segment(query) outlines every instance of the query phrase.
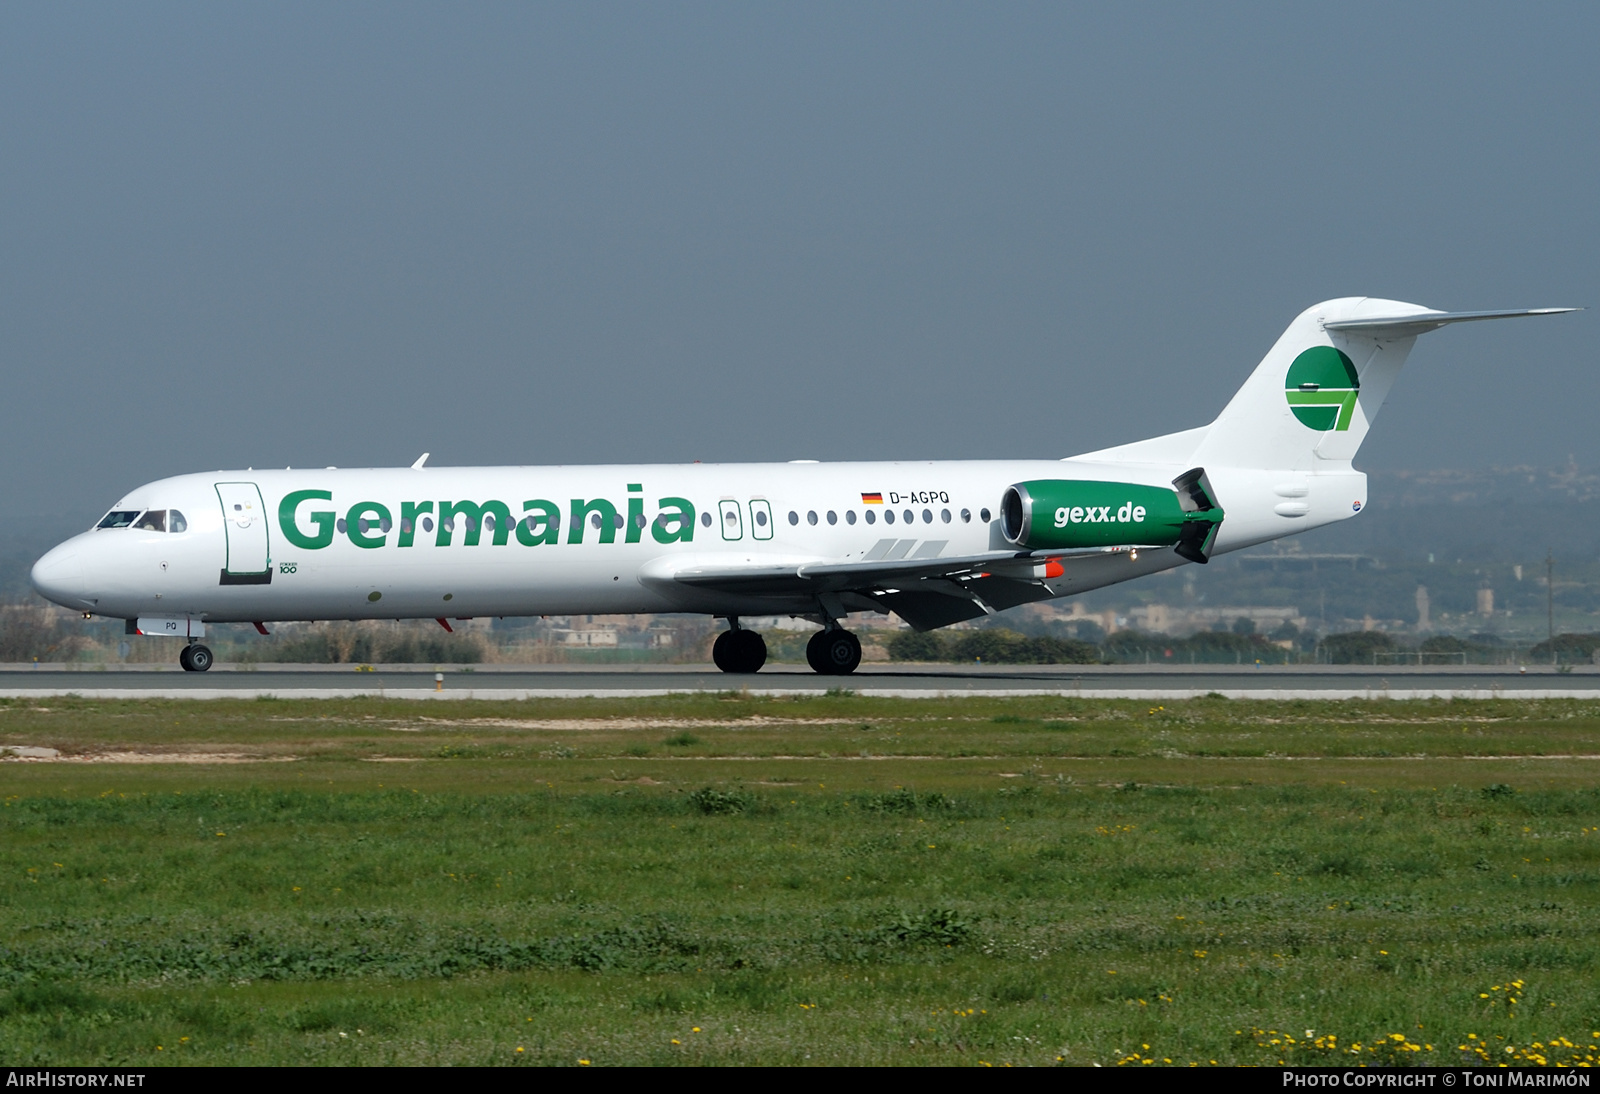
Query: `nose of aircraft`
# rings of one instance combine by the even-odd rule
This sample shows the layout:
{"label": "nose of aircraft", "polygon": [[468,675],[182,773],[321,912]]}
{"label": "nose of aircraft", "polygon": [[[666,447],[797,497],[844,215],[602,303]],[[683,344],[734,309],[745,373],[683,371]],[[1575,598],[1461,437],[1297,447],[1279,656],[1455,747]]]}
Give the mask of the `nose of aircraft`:
{"label": "nose of aircraft", "polygon": [[31,584],[40,595],[58,604],[76,609],[92,608],[93,604],[85,599],[87,592],[82,563],[75,544],[68,542],[51,550],[36,562],[31,572]]}

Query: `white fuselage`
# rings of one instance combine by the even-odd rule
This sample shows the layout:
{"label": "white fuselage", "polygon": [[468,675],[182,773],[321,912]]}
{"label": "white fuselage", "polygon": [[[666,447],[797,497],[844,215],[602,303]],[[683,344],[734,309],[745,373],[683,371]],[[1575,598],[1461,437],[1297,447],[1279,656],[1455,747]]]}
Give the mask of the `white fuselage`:
{"label": "white fuselage", "polygon": [[[66,541],[39,561],[32,577],[43,596],[74,609],[112,618],[175,617],[211,622],[681,612],[733,615],[815,611],[800,599],[715,591],[676,584],[670,575],[687,567],[783,564],[968,555],[1008,548],[998,532],[999,503],[1008,485],[1027,480],[1068,478],[1169,486],[1185,465],[1068,460],[283,470],[184,475],[141,486],[118,501],[113,511],[182,513],[183,532],[100,527]],[[1210,479],[1227,514],[1214,550],[1224,552],[1346,518],[1365,504],[1365,477],[1344,463],[1322,473],[1209,468]],[[1089,581],[1050,587],[1050,595],[1065,595],[1182,564],[1168,552],[1158,552]]]}

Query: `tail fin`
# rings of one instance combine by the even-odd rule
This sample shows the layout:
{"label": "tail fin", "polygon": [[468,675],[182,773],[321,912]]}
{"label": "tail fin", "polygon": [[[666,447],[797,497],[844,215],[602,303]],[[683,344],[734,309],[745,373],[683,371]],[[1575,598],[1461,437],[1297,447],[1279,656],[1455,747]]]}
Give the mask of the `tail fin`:
{"label": "tail fin", "polygon": [[1196,465],[1315,470],[1321,461],[1350,462],[1365,437],[1418,335],[1455,322],[1565,312],[1569,309],[1445,313],[1402,302],[1360,297],[1330,300],[1311,307],[1296,318],[1211,426],[1190,459]]}

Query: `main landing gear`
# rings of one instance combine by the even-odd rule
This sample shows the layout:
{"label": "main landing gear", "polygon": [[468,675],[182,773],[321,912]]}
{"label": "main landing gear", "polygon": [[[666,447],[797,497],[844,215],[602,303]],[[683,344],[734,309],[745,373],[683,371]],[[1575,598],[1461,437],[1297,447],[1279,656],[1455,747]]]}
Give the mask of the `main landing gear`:
{"label": "main landing gear", "polygon": [[807,660],[814,671],[823,675],[847,675],[855,671],[861,661],[862,653],[861,643],[853,633],[839,628],[831,628],[816,632],[808,643],[806,652]]}
{"label": "main landing gear", "polygon": [[[806,650],[807,660],[813,670],[821,675],[848,675],[856,670],[862,658],[861,642],[857,636],[836,626],[831,626],[812,635]],[[740,628],[736,619],[730,619],[730,629],[719,635],[712,648],[713,661],[722,672],[733,674],[751,674],[759,671],[767,659],[766,643],[758,633]]]}
{"label": "main landing gear", "polygon": [[712,650],[713,661],[722,672],[733,674],[752,674],[758,672],[767,659],[766,643],[758,633],[739,628],[737,621],[730,619],[731,629],[720,634],[714,643]]}
{"label": "main landing gear", "polygon": [[202,644],[194,643],[185,646],[180,652],[179,661],[181,666],[185,671],[198,672],[204,672],[210,669],[213,663],[213,655],[209,648]]}

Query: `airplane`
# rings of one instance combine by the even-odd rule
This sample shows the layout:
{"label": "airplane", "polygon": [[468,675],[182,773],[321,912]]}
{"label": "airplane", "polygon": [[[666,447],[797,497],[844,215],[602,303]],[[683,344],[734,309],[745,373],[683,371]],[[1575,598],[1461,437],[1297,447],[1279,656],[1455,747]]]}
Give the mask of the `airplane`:
{"label": "airplane", "polygon": [[50,550],[32,567],[31,582],[41,596],[85,615],[125,619],[127,633],[180,637],[182,668],[206,672],[214,656],[201,641],[209,624],[308,620],[434,619],[448,631],[451,619],[593,613],[700,613],[727,620],[711,651],[722,672],[753,674],[767,661],[765,641],[740,618],[788,614],[817,624],[806,658],[818,674],[849,675],[861,662],[861,642],[841,624],[851,612],[895,613],[917,630],[927,630],[1164,571],[1350,518],[1367,505],[1367,478],[1351,464],[1418,335],[1460,322],[1567,313],[1571,308],[1445,312],[1396,301],[1352,296],[1319,303],[1298,315],[1210,425],[1058,460],[481,467],[427,467],[427,453],[409,468],[223,471],[166,478],[129,491],[93,527]]}

